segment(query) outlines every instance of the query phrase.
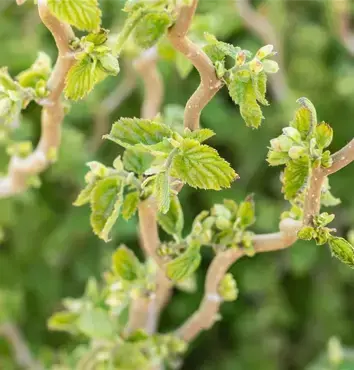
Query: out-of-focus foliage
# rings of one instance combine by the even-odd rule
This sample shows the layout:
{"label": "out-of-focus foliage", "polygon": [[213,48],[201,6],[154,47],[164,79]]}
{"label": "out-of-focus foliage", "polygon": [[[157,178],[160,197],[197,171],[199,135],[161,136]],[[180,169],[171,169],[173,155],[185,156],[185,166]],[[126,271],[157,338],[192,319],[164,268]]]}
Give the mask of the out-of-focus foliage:
{"label": "out-of-focus foliage", "polygon": [[[103,243],[90,230],[88,208],[71,206],[82,186],[86,162],[95,158],[108,165],[120,154],[118,146],[103,140],[98,153],[91,152],[87,143],[93,130],[94,116],[103,97],[121,81],[122,76],[108,78],[96,88],[86,101],[74,104],[64,123],[63,145],[57,163],[42,176],[42,187],[7,200],[0,200],[0,224],[3,236],[0,248],[0,322],[15,321],[20,325],[33,351],[45,363],[52,363],[53,349],[71,350],[72,343],[66,335],[49,331],[46,326],[47,319],[53,312],[61,309],[60,301],[65,296],[80,297],[90,276],[98,276],[108,265],[111,252],[121,243],[126,243],[139,253],[135,222],[120,220],[112,231],[110,244]],[[219,370],[301,370],[315,360],[331,336],[336,335],[349,347],[354,345],[354,327],[352,314],[354,303],[354,272],[330,257],[326,246],[316,247],[314,242],[299,241],[287,251],[241,260],[230,270],[238,282],[239,296],[237,302],[225,304],[222,309],[223,320],[217,323],[211,331],[202,334],[189,351],[183,369]],[[208,209],[226,197],[240,202],[249,193],[255,193],[257,222],[255,232],[271,232],[277,229],[279,216],[286,207],[280,192],[279,170],[268,166],[266,160],[268,142],[288,123],[296,106],[294,97],[308,96],[316,107],[320,121],[325,118],[335,133],[330,149],[333,153],[354,136],[354,61],[337,36],[338,25],[329,0],[300,2],[264,0],[255,2],[259,11],[269,17],[284,42],[285,62],[284,69],[291,91],[281,103],[275,102],[271,92],[266,98],[273,103],[262,110],[266,120],[259,130],[251,130],[243,125],[243,119],[225,89],[203,111],[202,126],[218,132],[207,144],[217,148],[221,156],[229,161],[241,177],[229,190],[201,192],[185,187],[181,195],[186,228],[191,228],[191,222],[201,209]],[[22,7],[17,7],[14,1],[3,0],[0,5],[0,66],[9,65],[12,77],[32,65],[40,49],[54,58],[56,50],[50,35],[40,23],[34,5],[29,1]],[[194,26],[194,38],[202,40],[204,30],[216,34],[219,39],[246,49],[256,50],[265,43],[243,26],[232,0],[200,0],[200,14]],[[353,168],[348,167],[331,178],[332,191],[343,201],[336,209],[334,226],[343,237],[354,225]],[[189,68],[182,59],[175,63],[169,63],[165,60],[159,64],[166,88],[165,104],[184,104],[199,82],[198,74],[193,70],[187,79],[181,79],[178,73]],[[202,294],[202,276],[212,255],[206,255],[197,274],[198,291],[191,296],[178,291],[162,317],[161,330],[173,328],[195,310]],[[21,127],[13,133],[16,139],[37,142],[40,133],[38,108],[31,104],[21,118]],[[123,0],[102,0],[103,27],[119,29]],[[143,90],[138,89],[111,117],[111,123],[120,117],[139,116]],[[17,369],[7,342],[0,338],[0,368],[7,370]],[[0,171],[4,171],[8,158],[1,146]]]}

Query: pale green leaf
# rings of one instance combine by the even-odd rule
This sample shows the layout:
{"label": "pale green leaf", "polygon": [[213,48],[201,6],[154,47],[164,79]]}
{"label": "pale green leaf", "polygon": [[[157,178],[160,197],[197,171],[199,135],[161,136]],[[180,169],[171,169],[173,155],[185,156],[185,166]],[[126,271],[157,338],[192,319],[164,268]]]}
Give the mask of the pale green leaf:
{"label": "pale green leaf", "polygon": [[354,268],[354,249],[352,245],[347,241],[344,238],[336,237],[331,236],[328,241],[330,247],[332,252],[332,255],[337,258],[342,262],[348,265],[349,267]]}
{"label": "pale green leaf", "polygon": [[240,218],[240,225],[245,228],[251,225],[255,222],[255,207],[254,203],[253,196],[249,196],[244,200],[246,201],[241,202],[238,208],[237,215],[238,218]]}
{"label": "pale green leaf", "polygon": [[305,183],[308,177],[310,169],[309,168],[309,157],[305,156],[297,160],[293,160],[289,161],[286,167],[284,172],[283,183],[283,191],[287,200],[290,200],[294,198]]}
{"label": "pale green leaf", "polygon": [[245,93],[245,83],[236,78],[235,78],[231,80],[231,81],[227,86],[228,88],[230,97],[231,97],[235,104],[240,104],[243,100]]}
{"label": "pale green leaf", "polygon": [[158,174],[157,175],[155,181],[155,194],[159,211],[164,214],[168,212],[170,205],[170,193],[169,176],[168,172],[162,172]]}
{"label": "pale green leaf", "polygon": [[198,129],[194,131],[185,132],[184,135],[184,137],[191,139],[196,140],[200,142],[203,142],[207,140],[215,135],[215,132],[209,129]]}
{"label": "pale green leaf", "polygon": [[125,246],[120,246],[115,252],[112,257],[112,269],[116,275],[117,275],[122,279],[128,281],[132,281],[136,280],[139,276],[141,266],[139,261],[133,252]]}
{"label": "pale green leaf", "polygon": [[101,12],[99,8],[97,0],[47,0],[47,3],[50,10],[58,19],[62,21],[70,24],[81,30],[91,31],[95,31],[99,30],[101,21]]}
{"label": "pale green leaf", "polygon": [[96,180],[95,179],[88,184],[86,186],[78,195],[76,199],[73,203],[74,206],[81,206],[90,202],[90,200],[91,194],[96,184]]}
{"label": "pale green leaf", "polygon": [[173,158],[172,164],[171,175],[182,180],[191,186],[197,188],[220,190],[222,188],[226,188],[231,186],[231,182],[238,176],[231,167],[230,164],[220,157],[217,151],[209,146],[201,144],[198,141],[190,139],[184,139],[179,149],[179,153]]}
{"label": "pale green leaf", "polygon": [[57,312],[55,313],[49,318],[48,323],[48,328],[51,330],[55,331],[59,331],[74,332],[77,319],[78,319],[78,314],[77,314],[73,312],[65,311],[60,311],[62,312]]}
{"label": "pale green leaf", "polygon": [[257,101],[257,97],[253,87],[253,85],[251,81],[245,84],[245,88],[244,95],[242,101],[238,104],[240,104],[240,112],[242,117],[245,121],[247,126],[255,128],[258,128],[261,124],[263,117],[261,109]]}
{"label": "pale green leaf", "polygon": [[315,136],[318,147],[322,149],[326,148],[331,144],[333,137],[333,130],[327,123],[323,122],[316,126],[315,131]]}
{"label": "pale green leaf", "polygon": [[125,195],[122,207],[122,215],[125,220],[129,220],[136,212],[138,207],[139,201],[139,193],[138,191],[134,191]]}
{"label": "pale green leaf", "polygon": [[114,328],[113,324],[109,318],[108,312],[100,308],[93,308],[84,311],[79,317],[76,324],[78,328],[82,333],[91,338],[108,338],[114,336]]}
{"label": "pale green leaf", "polygon": [[124,151],[123,158],[124,167],[129,171],[133,172],[139,175],[142,175],[149,167],[150,169],[153,159],[154,159],[152,155],[148,153],[136,150],[133,149],[135,148],[129,148]]}
{"label": "pale green leaf", "polygon": [[166,137],[170,137],[172,133],[171,129],[167,126],[154,120],[131,118],[122,118],[113,124],[110,134],[104,136],[104,138],[111,140],[126,148],[138,144],[153,145],[161,142]]}
{"label": "pale green leaf", "polygon": [[175,259],[166,264],[166,273],[169,278],[175,282],[179,282],[184,280],[190,276],[196,271],[199,266],[201,261],[200,248],[199,246],[190,246],[185,252]]}
{"label": "pale green leaf", "polygon": [[266,98],[267,84],[267,77],[266,72],[262,71],[257,75],[253,76],[253,85],[256,95],[257,100],[262,104],[265,105],[269,105],[269,104]]}
{"label": "pale green leaf", "polygon": [[165,232],[171,235],[175,235],[180,236],[183,229],[184,223],[184,218],[182,209],[181,205],[177,196],[173,195],[171,198],[170,206],[168,212],[164,214],[160,212],[158,214],[158,222]]}
{"label": "pale green leaf", "polygon": [[114,224],[119,216],[120,208],[122,204],[122,191],[123,187],[117,178],[108,178],[110,177],[99,180],[96,184],[91,194],[91,225],[95,234],[106,242],[109,241],[109,233]]}
{"label": "pale green leaf", "polygon": [[218,287],[218,291],[219,295],[224,299],[222,300],[229,302],[234,301],[237,299],[238,295],[238,290],[236,281],[231,273],[227,273],[221,281]]}

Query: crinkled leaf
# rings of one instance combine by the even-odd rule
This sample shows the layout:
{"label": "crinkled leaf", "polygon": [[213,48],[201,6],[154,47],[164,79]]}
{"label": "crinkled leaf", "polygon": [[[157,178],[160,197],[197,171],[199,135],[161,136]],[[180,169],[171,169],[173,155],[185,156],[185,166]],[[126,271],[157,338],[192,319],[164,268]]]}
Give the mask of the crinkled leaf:
{"label": "crinkled leaf", "polygon": [[138,144],[153,145],[161,142],[166,137],[170,137],[172,133],[171,129],[167,126],[154,120],[134,118],[122,118],[113,124],[110,134],[103,136],[106,138],[117,143],[126,148]]}
{"label": "crinkled leaf", "polygon": [[283,191],[287,200],[290,200],[294,198],[305,183],[308,177],[309,173],[309,157],[305,156],[297,160],[293,160],[289,161],[286,167],[284,172],[283,183]]}
{"label": "crinkled leaf", "polygon": [[257,97],[253,87],[253,85],[251,81],[245,84],[245,89],[242,101],[240,103],[240,111],[241,115],[245,121],[246,125],[254,128],[258,128],[261,124],[263,117],[261,109],[257,101]]}
{"label": "crinkled leaf", "polygon": [[122,279],[128,281],[132,281],[136,280],[139,276],[141,266],[139,261],[133,252],[125,246],[120,246],[115,252],[112,257],[112,268],[115,274],[117,275]]}
{"label": "crinkled leaf", "polygon": [[170,205],[170,193],[169,176],[168,172],[162,172],[158,174],[157,175],[155,179],[155,194],[159,211],[164,214],[168,212]]}
{"label": "crinkled leaf", "polygon": [[253,85],[256,95],[257,100],[262,104],[265,105],[269,105],[269,104],[266,98],[267,84],[267,76],[265,72],[261,71],[260,73],[254,76],[253,77]]}
{"label": "crinkled leaf", "polygon": [[92,211],[90,221],[91,219],[91,225],[95,234],[106,242],[109,241],[109,233],[119,215],[122,202],[122,191],[123,187],[117,178],[104,178],[97,182],[91,194],[91,207]]}
{"label": "crinkled leaf", "polygon": [[198,188],[219,190],[222,188],[230,187],[231,183],[237,176],[236,172],[231,168],[230,164],[220,157],[217,151],[209,146],[201,144],[198,141],[190,139],[184,139],[179,149],[178,153],[173,159],[172,164],[171,175],[182,180],[184,182],[193,187]]}
{"label": "crinkled leaf", "polygon": [[189,132],[184,133],[184,137],[191,139],[196,140],[200,142],[203,142],[207,140],[215,135],[215,132],[209,129],[197,129],[197,130]]}
{"label": "crinkled leaf", "polygon": [[333,256],[337,258],[342,262],[348,265],[349,267],[354,268],[354,249],[352,245],[346,240],[344,238],[336,237],[331,236],[328,241],[330,247],[332,252],[332,256]]}
{"label": "crinkled leaf", "polygon": [[341,202],[341,200],[340,199],[335,197],[329,190],[326,191],[321,193],[321,204],[326,207],[330,207],[339,205]]}
{"label": "crinkled leaf", "polygon": [[205,45],[203,48],[203,50],[209,57],[212,61],[214,63],[223,61],[225,58],[225,53],[216,46],[218,45],[212,44],[208,44],[210,45]]}
{"label": "crinkled leaf", "polygon": [[78,195],[76,199],[73,203],[74,206],[81,206],[90,202],[91,193],[95,187],[96,183],[95,179],[94,181],[92,181],[88,184],[86,186]]}
{"label": "crinkled leaf", "polygon": [[181,205],[177,196],[173,195],[171,198],[170,206],[168,212],[164,214],[160,212],[158,214],[158,222],[165,232],[171,235],[176,235],[180,236],[183,229],[184,223],[184,218],[182,209]]}
{"label": "crinkled leaf", "polygon": [[136,150],[133,149],[135,148],[129,148],[124,151],[123,158],[124,167],[129,171],[131,171],[137,174],[141,175],[151,166],[153,159],[154,159],[152,155],[148,153]]}
{"label": "crinkled leaf", "polygon": [[99,8],[97,0],[47,0],[47,3],[50,10],[56,17],[62,21],[70,24],[81,30],[91,31],[95,31],[100,28],[101,18],[101,12]]}
{"label": "crinkled leaf", "polygon": [[241,202],[238,208],[237,215],[240,219],[240,225],[245,228],[251,225],[255,222],[255,208],[254,201],[252,196],[248,196],[245,200],[245,201]]}
{"label": "crinkled leaf", "polygon": [[153,12],[145,15],[139,22],[135,28],[133,35],[136,43],[142,48],[147,49],[151,47],[163,36],[171,22],[171,16],[166,12]]}
{"label": "crinkled leaf", "polygon": [[243,100],[245,93],[245,83],[236,78],[235,78],[231,80],[231,81],[227,86],[228,88],[230,97],[231,97],[235,104],[240,104]]}
{"label": "crinkled leaf", "polygon": [[326,148],[331,144],[333,137],[333,130],[327,123],[323,122],[316,126],[315,131],[315,136],[318,147],[322,149]]}
{"label": "crinkled leaf", "polygon": [[169,278],[175,282],[179,282],[184,280],[190,276],[196,271],[199,266],[201,261],[200,248],[199,246],[190,246],[185,252],[175,259],[166,264],[166,273]]}
{"label": "crinkled leaf", "polygon": [[108,315],[108,311],[98,308],[93,308],[84,311],[79,317],[76,324],[78,328],[82,333],[91,338],[108,338],[114,336],[114,327],[111,322]]}
{"label": "crinkled leaf", "polygon": [[306,98],[301,98],[296,101],[302,106],[296,110],[294,120],[289,124],[298,130],[301,134],[301,139],[305,140],[315,127],[317,123],[317,116],[315,108],[311,102]]}
{"label": "crinkled leaf", "polygon": [[125,195],[122,207],[122,215],[125,220],[129,220],[136,212],[138,207],[139,201],[139,193],[138,191],[134,191]]}

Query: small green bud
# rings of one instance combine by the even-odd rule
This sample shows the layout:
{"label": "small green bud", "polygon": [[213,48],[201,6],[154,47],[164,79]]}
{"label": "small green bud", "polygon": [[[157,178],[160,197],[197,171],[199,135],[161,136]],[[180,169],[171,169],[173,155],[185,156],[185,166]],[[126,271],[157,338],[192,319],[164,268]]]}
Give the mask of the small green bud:
{"label": "small green bud", "polygon": [[102,67],[105,72],[111,75],[116,75],[119,73],[120,69],[118,59],[111,54],[109,53],[99,57],[99,61]]}
{"label": "small green bud", "polygon": [[279,68],[279,67],[278,63],[272,60],[269,60],[267,59],[262,62],[263,64],[264,71],[267,73],[273,74],[278,72]]}
{"label": "small green bud", "polygon": [[323,245],[327,243],[330,236],[329,231],[325,228],[318,228],[316,231],[314,238],[316,245]]}
{"label": "small green bud", "polygon": [[237,299],[238,295],[238,290],[236,281],[232,275],[231,273],[227,273],[221,281],[218,288],[218,292],[221,297],[222,297],[224,301],[234,301]]}
{"label": "small green bud", "polygon": [[306,149],[304,147],[298,146],[294,145],[296,146],[292,146],[288,152],[290,158],[294,159],[295,160],[300,158],[304,155],[306,154]]}
{"label": "small green bud", "polygon": [[263,69],[263,64],[257,59],[255,58],[249,63],[250,71],[255,74],[259,74]]}
{"label": "small green bud", "polygon": [[315,231],[313,227],[308,226],[304,226],[298,231],[297,235],[299,239],[304,240],[309,240],[313,239]]}
{"label": "small green bud", "polygon": [[317,226],[325,226],[332,222],[334,220],[335,216],[334,214],[329,214],[326,212],[324,212],[314,218],[314,221]]}
{"label": "small green bud", "polygon": [[46,87],[46,83],[45,80],[41,80],[37,82],[35,88],[35,92],[38,97],[44,97],[48,95],[48,91]]}
{"label": "small green bud", "polygon": [[224,63],[219,61],[216,61],[215,64],[215,68],[217,77],[220,79],[224,76],[226,71]]}
{"label": "small green bud", "polygon": [[242,50],[237,53],[235,62],[236,66],[240,66],[244,65],[244,64],[246,60],[246,53]]}
{"label": "small green bud", "polygon": [[223,217],[217,217],[215,224],[216,226],[219,230],[223,230],[227,229],[231,227],[231,223],[227,218]]}
{"label": "small green bud", "polygon": [[285,152],[278,152],[270,150],[268,153],[267,157],[267,161],[271,166],[275,166],[282,165],[288,162],[289,158],[288,154]]}
{"label": "small green bud", "polygon": [[293,145],[293,141],[288,137],[284,135],[280,135],[279,137],[271,140],[270,143],[273,150],[277,152],[288,152],[289,150],[292,146]]}
{"label": "small green bud", "polygon": [[270,44],[269,44],[262,47],[257,51],[256,56],[259,60],[261,60],[267,57],[273,53],[274,46]]}
{"label": "small green bud", "polygon": [[354,248],[349,242],[342,238],[330,236],[328,241],[332,252],[332,255],[339,259],[342,262],[346,264],[352,268],[354,268]]}
{"label": "small green bud", "polygon": [[333,158],[332,160],[330,151],[326,150],[328,151],[323,152],[321,159],[321,163],[322,167],[327,168],[331,167],[333,163]]}
{"label": "small green bud", "polygon": [[301,136],[300,132],[296,129],[292,127],[286,127],[284,128],[283,129],[283,134],[290,138],[295,142],[297,143],[301,143]]}

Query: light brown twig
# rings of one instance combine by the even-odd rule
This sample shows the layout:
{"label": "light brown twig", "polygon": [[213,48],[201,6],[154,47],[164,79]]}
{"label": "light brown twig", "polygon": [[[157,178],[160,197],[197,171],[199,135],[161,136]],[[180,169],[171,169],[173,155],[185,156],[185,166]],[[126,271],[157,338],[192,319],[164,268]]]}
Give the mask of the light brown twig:
{"label": "light brown twig", "polygon": [[70,26],[61,22],[50,13],[45,0],[40,0],[38,3],[39,14],[42,21],[52,34],[55,40],[59,53],[55,67],[48,82],[48,86],[50,93],[46,100],[46,104],[42,111],[41,124],[41,137],[37,147],[32,154],[26,158],[22,158],[15,156],[11,157],[7,176],[0,178],[0,198],[10,196],[23,191],[28,187],[28,180],[31,176],[39,174],[49,166],[50,162],[48,153],[57,150],[60,144],[61,132],[60,125],[63,119],[64,115],[63,107],[61,101],[61,94],[63,90],[66,76],[70,68],[74,64],[74,59],[69,56],[70,51],[69,46],[69,42],[74,38],[74,34]]}

